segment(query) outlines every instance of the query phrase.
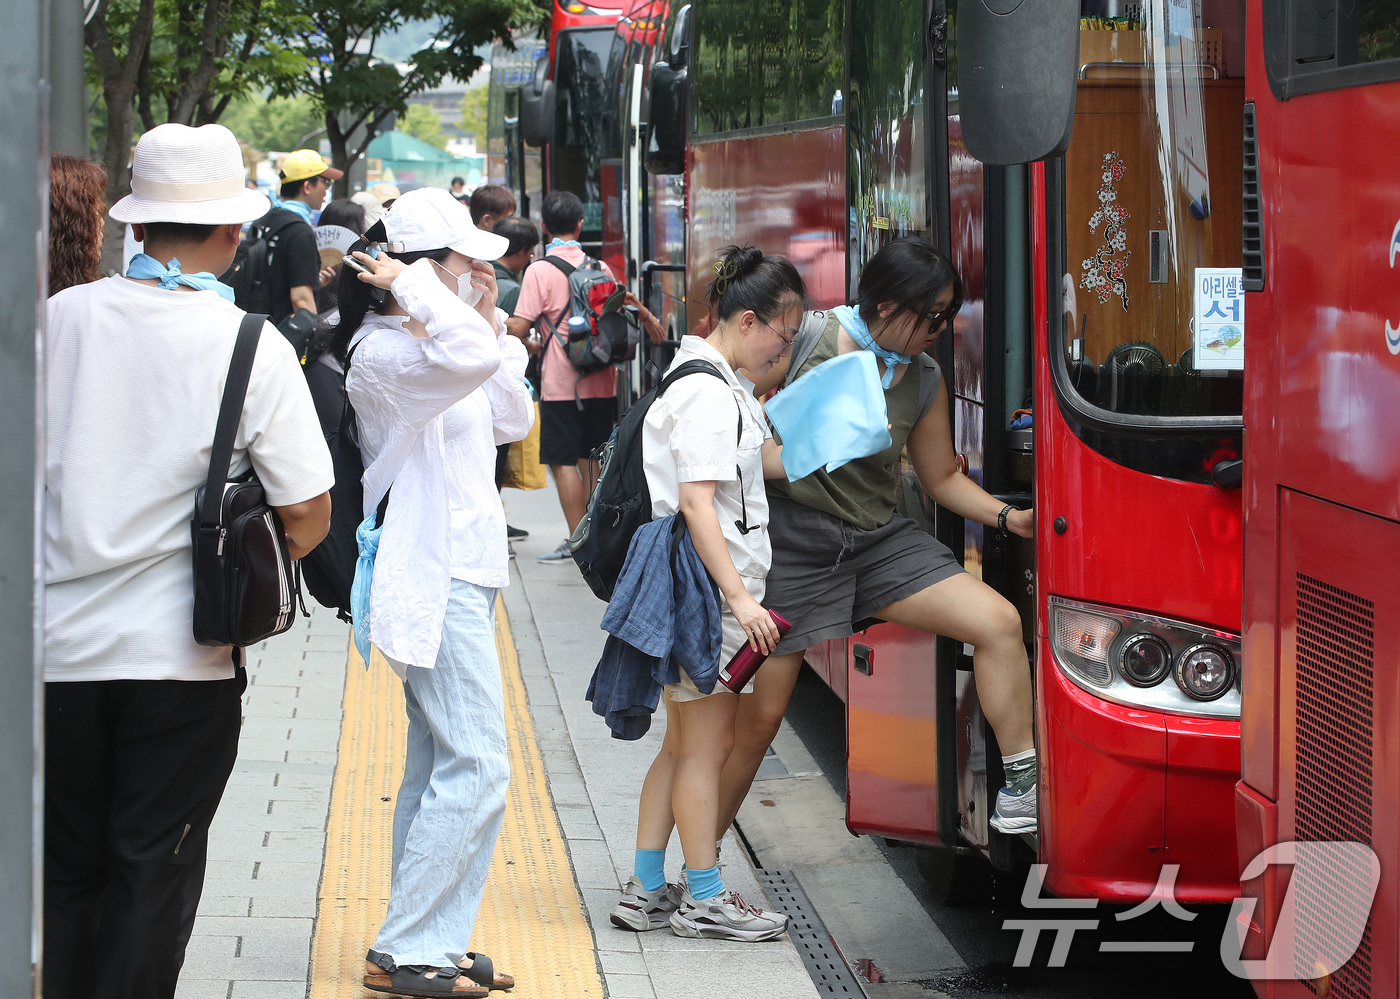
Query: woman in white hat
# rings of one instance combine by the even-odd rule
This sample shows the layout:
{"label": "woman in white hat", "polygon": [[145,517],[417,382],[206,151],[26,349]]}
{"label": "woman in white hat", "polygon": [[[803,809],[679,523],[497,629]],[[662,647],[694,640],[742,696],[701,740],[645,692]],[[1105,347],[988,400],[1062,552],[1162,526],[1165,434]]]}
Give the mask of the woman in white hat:
{"label": "woman in white hat", "polygon": [[351,257],[363,270],[343,269],[339,294],[340,319],[329,346],[347,370],[346,393],[356,412],[363,456],[365,514],[382,510],[382,527],[369,596],[368,636],[403,680],[410,729],[405,770],[395,809],[391,896],[386,919],[367,957],[364,985],[372,990],[410,996],[477,995],[513,986],[513,979],[496,973],[489,958],[467,950],[504,811],[509,774],[501,678],[495,643],[494,613],[497,591],[509,582],[505,516],[493,481],[496,446],[524,438],[534,419],[523,343],[506,333],[491,262],[507,249],[506,239],[474,228],[468,209],[441,189],[423,188],[399,197]]}

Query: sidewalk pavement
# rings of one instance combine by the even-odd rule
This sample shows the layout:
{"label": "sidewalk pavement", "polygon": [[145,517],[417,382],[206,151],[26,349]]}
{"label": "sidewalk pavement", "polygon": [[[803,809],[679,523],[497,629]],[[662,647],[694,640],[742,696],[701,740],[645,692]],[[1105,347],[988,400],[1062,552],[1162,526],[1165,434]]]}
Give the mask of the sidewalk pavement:
{"label": "sidewalk pavement", "polygon": [[[671,999],[710,989],[717,980],[740,984],[757,999],[814,999],[818,993],[789,939],[753,944],[679,938],[664,930],[640,935],[613,927],[606,919],[633,864],[637,798],[644,775],[661,743],[666,719],[658,715],[648,736],[635,744],[616,741],[582,698],[605,637],[598,626],[603,609],[572,565],[542,565],[533,557],[556,546],[565,529],[553,489],[506,493],[510,522],[532,532],[518,550],[512,585],[503,592],[553,799],[594,936],[598,964],[612,999]],[[349,632],[331,611],[317,607],[290,632],[248,651],[248,684],[238,760],[212,827],[205,888],[176,999],[306,999],[311,971],[310,954],[340,730]],[[731,831],[722,847],[725,883],[763,905],[766,901],[741,844]],[[667,873],[678,871],[681,853],[673,837]],[[369,995],[353,984],[341,993],[356,998]]]}
{"label": "sidewalk pavement", "polygon": [[300,617],[291,631],[246,652],[248,677],[238,758],[210,832],[209,857],[204,890],[176,999],[305,999],[310,967],[310,946],[316,910],[331,786],[335,769],[347,656],[348,628],[329,610],[315,606],[310,619]]}

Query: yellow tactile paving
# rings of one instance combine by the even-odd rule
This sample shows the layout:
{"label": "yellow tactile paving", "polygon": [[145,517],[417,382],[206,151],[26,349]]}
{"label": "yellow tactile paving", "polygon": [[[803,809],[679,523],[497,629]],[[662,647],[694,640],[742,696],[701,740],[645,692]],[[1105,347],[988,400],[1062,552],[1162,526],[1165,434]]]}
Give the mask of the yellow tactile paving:
{"label": "yellow tactile paving", "polygon": [[[470,949],[491,955],[498,970],[514,975],[519,983],[513,992],[493,994],[528,999],[602,999],[604,994],[595,959],[593,941],[548,787],[504,606],[497,603],[497,639],[504,684],[511,777],[506,813]],[[316,929],[313,939],[309,999],[358,999],[377,995],[359,985],[365,951],[387,908],[393,798],[402,773],[406,728],[400,683],[377,654],[369,672],[351,647],[338,763],[332,791]]]}

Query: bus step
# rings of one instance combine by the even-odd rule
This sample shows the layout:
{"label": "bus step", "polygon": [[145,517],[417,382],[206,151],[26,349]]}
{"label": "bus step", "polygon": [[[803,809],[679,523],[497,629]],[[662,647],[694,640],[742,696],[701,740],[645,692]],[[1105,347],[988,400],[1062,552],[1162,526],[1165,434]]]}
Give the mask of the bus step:
{"label": "bus step", "polygon": [[792,871],[761,869],[754,871],[775,909],[788,917],[788,933],[813,981],[819,997],[866,997],[859,979],[840,952]]}

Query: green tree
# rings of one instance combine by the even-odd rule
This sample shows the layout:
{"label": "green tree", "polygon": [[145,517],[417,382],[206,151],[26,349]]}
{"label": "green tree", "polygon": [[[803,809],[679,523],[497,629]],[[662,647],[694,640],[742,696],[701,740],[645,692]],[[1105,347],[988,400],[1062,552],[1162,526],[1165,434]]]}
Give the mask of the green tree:
{"label": "green tree", "polygon": [[260,151],[288,151],[314,144],[308,137],[324,127],[324,116],[308,95],[297,95],[291,98],[267,100],[257,96],[247,97],[232,104],[220,120],[246,145]]}
{"label": "green tree", "polygon": [[489,88],[485,86],[470,88],[465,92],[460,103],[461,115],[458,126],[463,133],[475,137],[478,149],[485,149],[487,137],[487,104]]}
{"label": "green tree", "polygon": [[[508,39],[511,28],[537,23],[547,12],[550,0],[280,0],[295,11],[281,28],[283,40],[309,58],[310,73],[274,84],[274,92],[282,96],[307,92],[323,110],[333,166],[348,171],[391,115],[408,113],[408,97],[439,85],[446,75],[467,80],[483,61],[474,51],[477,46],[500,36]],[[375,55],[378,39],[415,21],[425,22],[432,33],[407,63],[400,65],[382,61]]]}
{"label": "green tree", "polygon": [[[89,82],[100,95],[105,113],[102,154],[108,175],[107,201],[110,206],[130,191],[129,155],[138,120],[143,131],[167,121],[198,126],[217,121],[235,98],[305,72],[306,56],[274,40],[267,32],[269,23],[290,17],[284,6],[291,0],[98,0],[85,27]],[[120,263],[122,226],[109,222],[104,245],[104,265],[112,270]]]}
{"label": "green tree", "polygon": [[441,118],[437,111],[424,104],[415,103],[408,105],[406,112],[398,118],[396,127],[403,132],[445,151],[448,137],[443,129]]}

